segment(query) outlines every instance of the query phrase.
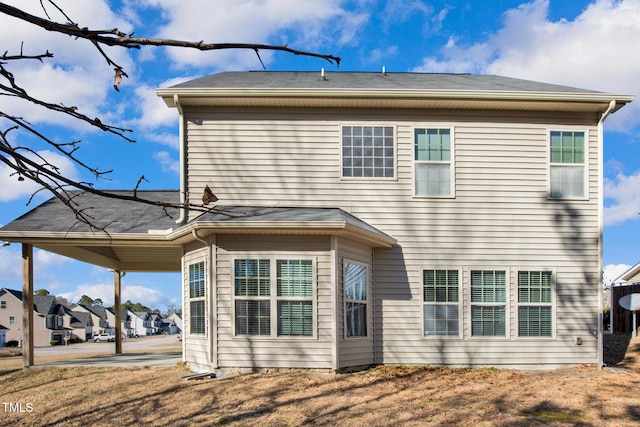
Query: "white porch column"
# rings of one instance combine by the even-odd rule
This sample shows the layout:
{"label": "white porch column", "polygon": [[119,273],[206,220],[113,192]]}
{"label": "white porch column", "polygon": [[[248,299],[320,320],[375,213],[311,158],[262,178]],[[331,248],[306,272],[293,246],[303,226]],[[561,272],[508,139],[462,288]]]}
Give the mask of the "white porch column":
{"label": "white porch column", "polygon": [[122,354],[122,324],[121,301],[121,283],[122,275],[119,270],[114,270],[114,299],[115,323],[115,354]]}

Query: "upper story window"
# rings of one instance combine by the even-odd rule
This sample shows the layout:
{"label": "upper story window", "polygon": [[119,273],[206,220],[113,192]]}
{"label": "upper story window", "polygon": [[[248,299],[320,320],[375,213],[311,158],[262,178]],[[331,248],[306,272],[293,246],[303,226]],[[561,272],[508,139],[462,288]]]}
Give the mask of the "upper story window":
{"label": "upper story window", "polygon": [[414,132],[414,192],[416,196],[437,197],[454,197],[453,179],[454,175],[453,155],[453,147],[450,128],[417,128]]}
{"label": "upper story window", "polygon": [[550,131],[550,153],[549,158],[550,162],[549,195],[552,198],[586,198],[586,179],[587,175],[586,170],[586,133],[583,131]]}
{"label": "upper story window", "polygon": [[2,300],[1,302],[0,300],[0,309],[6,309],[6,301]]}
{"label": "upper story window", "polygon": [[395,139],[393,126],[342,126],[342,168],[341,177],[346,178],[395,178]]}

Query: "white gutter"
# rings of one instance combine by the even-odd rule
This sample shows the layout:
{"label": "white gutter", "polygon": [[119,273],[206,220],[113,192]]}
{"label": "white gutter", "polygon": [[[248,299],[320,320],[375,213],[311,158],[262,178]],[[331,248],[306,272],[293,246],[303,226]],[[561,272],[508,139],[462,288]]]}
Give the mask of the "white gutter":
{"label": "white gutter", "polygon": [[591,92],[545,92],[523,91],[496,91],[449,89],[383,89],[361,88],[338,89],[333,88],[207,88],[190,87],[192,88],[163,88],[156,91],[170,107],[171,96],[177,107],[177,95],[187,98],[227,97],[238,98],[263,98],[280,97],[303,98],[370,98],[374,99],[385,98],[416,99],[446,99],[503,100],[549,101],[600,103],[610,101],[613,96],[624,104],[632,100],[633,96]]}
{"label": "white gutter", "polygon": [[[598,231],[599,235],[598,244],[598,269],[601,279],[603,270],[603,222],[604,198],[603,191],[604,137],[604,121],[609,116],[616,106],[616,100],[611,100],[608,107],[603,113],[597,125],[598,139],[598,168],[599,172],[598,187]],[[603,331],[603,298],[601,286],[602,286],[600,279],[598,282],[598,322],[597,341],[598,349],[597,354],[598,364],[598,368],[602,369],[604,362]],[[613,314],[611,311],[610,318]],[[611,306],[614,305],[612,301]]]}
{"label": "white gutter", "polygon": [[[179,94],[173,94],[173,101],[179,113],[179,140],[180,174],[180,203],[183,205],[188,202],[186,195],[187,189],[186,160],[185,151],[186,153],[185,123],[183,110],[179,98]],[[185,206],[180,209],[180,216],[176,221],[176,223],[181,225],[187,220],[187,210]]]}

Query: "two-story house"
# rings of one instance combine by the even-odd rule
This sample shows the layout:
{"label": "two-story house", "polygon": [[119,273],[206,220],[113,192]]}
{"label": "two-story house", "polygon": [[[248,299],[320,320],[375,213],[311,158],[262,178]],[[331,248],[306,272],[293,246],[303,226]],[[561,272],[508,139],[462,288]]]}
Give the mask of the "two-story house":
{"label": "two-story house", "polygon": [[155,200],[201,203],[211,211],[168,211],[176,216],[170,220],[161,208],[115,200],[104,202],[89,193],[73,200],[95,208],[96,223],[108,225],[109,236],[93,233],[54,199],[0,229],[0,239],[31,245],[120,271],[183,271],[183,358],[193,370],[277,368],[351,369],[378,364],[423,364],[456,366],[547,367],[601,363],[602,148],[604,120],[633,97],[495,76],[401,73],[230,72],[213,75],[157,91],[179,115],[181,173],[180,192],[159,191],[142,194]]}
{"label": "two-story house", "polygon": [[[55,302],[55,297],[50,295],[42,296],[36,294],[33,298],[34,322],[34,345],[39,347],[46,346],[50,346],[53,341],[63,345],[65,337],[71,337],[72,329],[65,325],[66,312],[64,306]],[[4,288],[0,289],[0,324],[6,325],[6,340],[21,342],[24,336],[23,325],[23,295],[21,291]]]}

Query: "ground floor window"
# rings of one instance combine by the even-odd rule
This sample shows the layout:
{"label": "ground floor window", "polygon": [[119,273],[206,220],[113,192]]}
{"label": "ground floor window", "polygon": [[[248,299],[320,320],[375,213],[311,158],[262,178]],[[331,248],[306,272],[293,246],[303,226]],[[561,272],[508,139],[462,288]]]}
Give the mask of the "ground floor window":
{"label": "ground floor window", "polygon": [[205,325],[206,314],[205,293],[205,262],[199,262],[188,265],[189,297],[189,332],[192,334],[205,334],[206,330]]}
{"label": "ground floor window", "polygon": [[423,306],[424,336],[459,336],[460,332],[459,323],[459,307],[460,295],[459,270],[429,269],[423,271]]}
{"label": "ground floor window", "polygon": [[363,264],[345,261],[343,274],[344,290],[344,298],[345,304],[344,308],[345,318],[345,333],[346,337],[368,337],[367,321],[368,303],[368,290],[367,267]]}
{"label": "ground floor window", "polygon": [[553,273],[550,271],[518,271],[518,336],[523,337],[550,337],[553,335],[552,324],[552,317]]}
{"label": "ground floor window", "polygon": [[[428,268],[421,270],[422,288],[423,337],[431,337],[449,336],[456,337],[508,337],[517,333],[518,338],[554,336],[555,310],[554,306],[555,292],[555,273],[552,269],[531,270],[514,268],[496,269],[468,269],[461,267],[457,269]],[[515,328],[510,332],[510,318],[514,321]]]}
{"label": "ground floor window", "polygon": [[506,296],[507,292],[506,283],[506,271],[494,270],[471,270],[471,336],[506,336]]}
{"label": "ground floor window", "polygon": [[235,259],[233,263],[234,277],[234,298],[235,336],[313,336],[315,327],[314,304],[315,286],[315,262],[310,259]]}

